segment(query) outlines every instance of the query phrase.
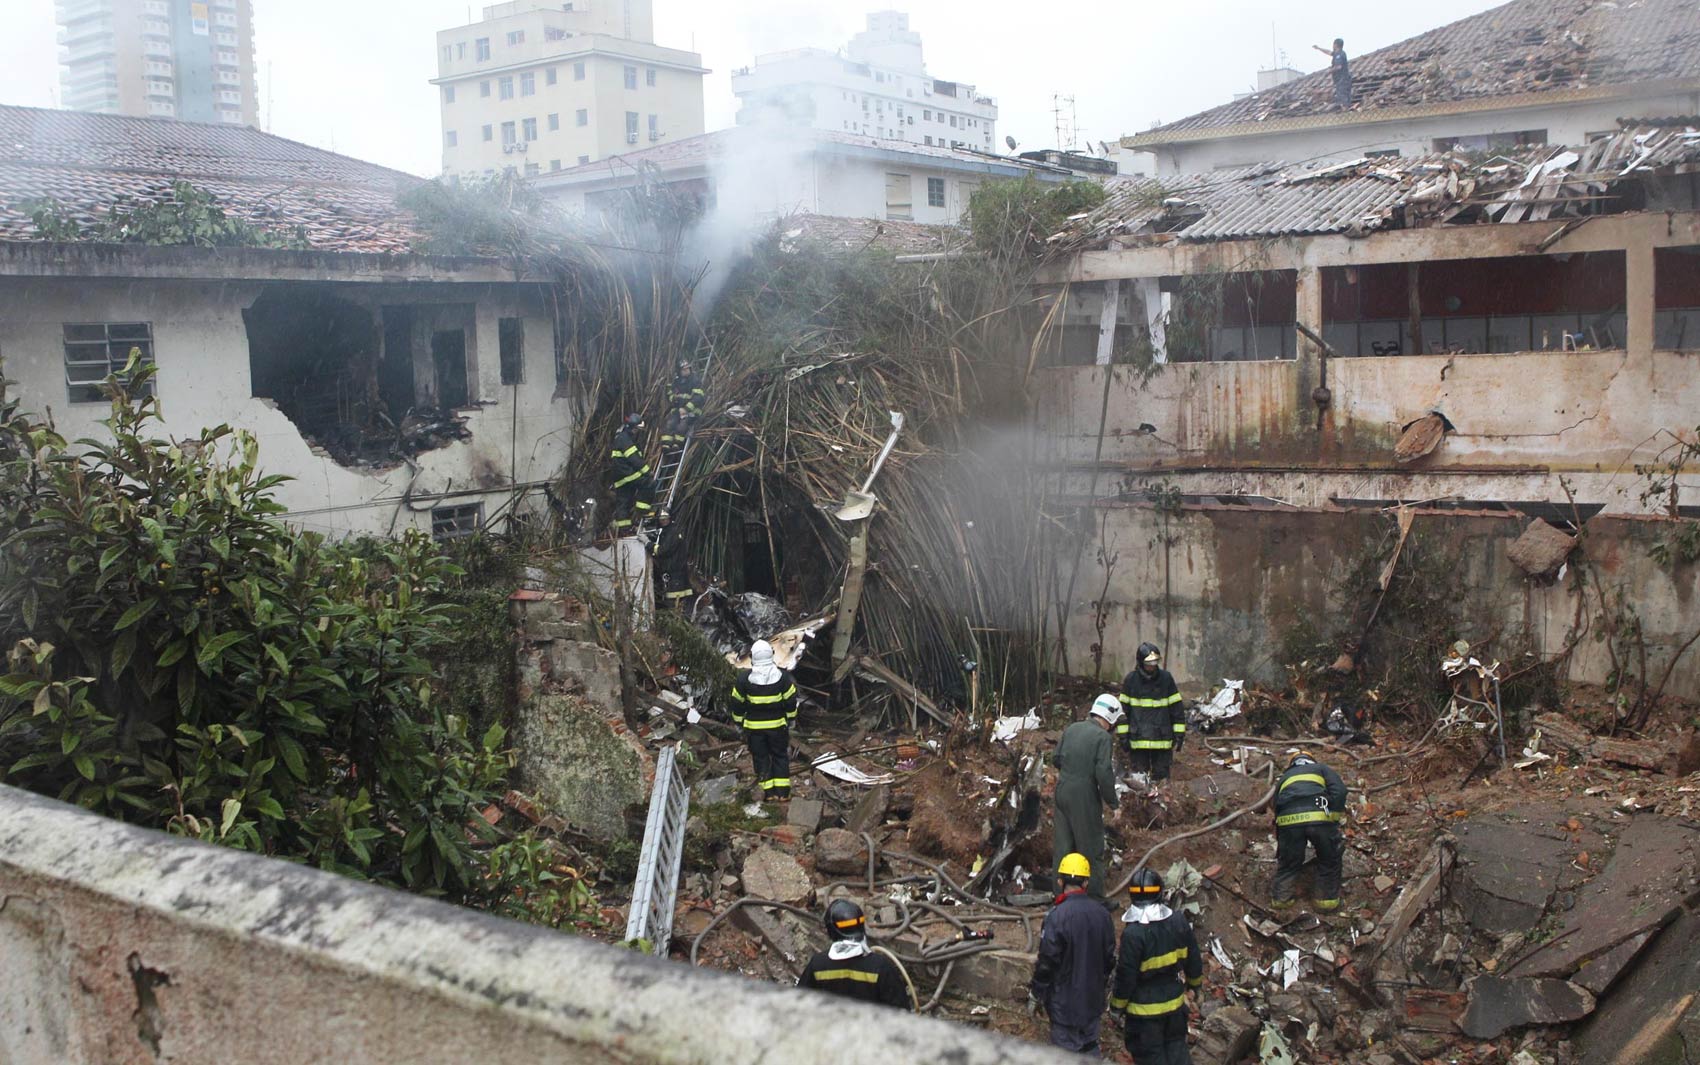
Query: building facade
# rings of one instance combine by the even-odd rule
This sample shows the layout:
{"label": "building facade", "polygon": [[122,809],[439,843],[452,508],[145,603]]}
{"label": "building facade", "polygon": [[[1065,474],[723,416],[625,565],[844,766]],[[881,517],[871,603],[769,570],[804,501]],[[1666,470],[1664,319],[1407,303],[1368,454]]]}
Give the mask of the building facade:
{"label": "building facade", "polygon": [[62,68],[61,81],[63,105],[73,110],[249,125],[258,125],[252,0],[56,0]]}
{"label": "building facade", "polygon": [[[1497,8],[1349,60],[1350,82],[1337,90],[1330,69],[1265,86],[1260,72],[1260,92],[1122,140],[1124,148],[1152,156],[1156,175],[1197,174],[1234,166],[1374,157],[1408,157],[1458,150],[1500,153],[1546,144],[1581,145],[1618,129],[1618,119],[1653,119],[1700,114],[1700,7],[1691,0],[1645,0],[1626,9],[1553,0],[1514,0]],[[1349,103],[1337,102],[1342,89]]]}
{"label": "building facade", "polygon": [[974,85],[934,78],[925,71],[920,34],[910,30],[907,15],[893,10],[868,14],[866,28],[839,54],[818,49],[800,49],[758,56],[753,65],[734,72],[731,85],[740,102],[739,125],[783,124],[929,146],[993,152],[1002,149],[994,134],[998,112],[995,100],[978,92]]}
{"label": "building facade", "polygon": [[610,163],[586,165],[538,179],[534,187],[569,210],[593,213],[625,196],[628,190],[646,183],[661,184],[731,218],[754,223],[796,214],[947,225],[961,221],[974,191],[986,181],[1031,175],[1046,181],[1061,181],[1073,176],[1067,168],[1019,158],[997,158],[976,152],[835,133],[734,127],[631,155]]}
{"label": "building facade", "polygon": [[482,21],[438,33],[438,88],[442,122],[443,173],[450,176],[536,175],[580,165],[704,132],[702,82],[707,73],[698,54],[654,44],[652,0],[577,0],[569,4],[514,0],[484,8]]}

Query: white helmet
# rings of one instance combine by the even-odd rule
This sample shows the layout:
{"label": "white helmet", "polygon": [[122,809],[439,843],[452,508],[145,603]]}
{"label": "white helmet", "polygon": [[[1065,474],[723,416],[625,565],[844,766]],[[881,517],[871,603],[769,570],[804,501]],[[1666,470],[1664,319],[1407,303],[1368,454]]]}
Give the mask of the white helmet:
{"label": "white helmet", "polygon": [[1105,693],[1098,696],[1089,712],[1091,716],[1097,717],[1112,725],[1119,724],[1123,716],[1123,712],[1118,697],[1112,694]]}

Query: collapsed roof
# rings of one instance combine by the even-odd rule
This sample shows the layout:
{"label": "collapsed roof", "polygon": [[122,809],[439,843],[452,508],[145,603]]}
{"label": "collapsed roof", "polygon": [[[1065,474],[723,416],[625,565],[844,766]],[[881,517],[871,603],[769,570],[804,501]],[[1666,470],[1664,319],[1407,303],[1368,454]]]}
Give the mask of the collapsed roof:
{"label": "collapsed roof", "polygon": [[[1351,59],[1353,114],[1427,106],[1441,112],[1462,101],[1700,80],[1700,5],[1691,0],[1514,0],[1501,6]],[[1310,120],[1343,112],[1334,101],[1332,75],[1327,69],[1193,115],[1129,139],[1129,146],[1141,147],[1308,125]]]}
{"label": "collapsed roof", "polygon": [[122,198],[154,202],[169,197],[174,182],[185,181],[213,195],[228,215],[266,229],[300,232],[312,249],[343,252],[407,252],[418,238],[411,215],[396,204],[399,195],[422,182],[421,178],[241,126],[0,105],[0,240],[41,240],[41,235],[30,216],[29,202],[50,199],[79,221],[91,221]]}
{"label": "collapsed roof", "polygon": [[1188,176],[1134,179],[1113,184],[1104,205],[1073,220],[1050,240],[1061,251],[1176,241],[1202,242],[1322,234],[1357,234],[1427,225],[1526,221],[1618,212],[1638,206],[1627,187],[1656,176],[1700,173],[1700,124],[1634,127],[1578,148],[1542,148],[1516,158],[1497,156],[1484,161],[1467,155],[1444,154],[1410,158],[1361,158],[1344,162],[1298,166],[1274,163]]}

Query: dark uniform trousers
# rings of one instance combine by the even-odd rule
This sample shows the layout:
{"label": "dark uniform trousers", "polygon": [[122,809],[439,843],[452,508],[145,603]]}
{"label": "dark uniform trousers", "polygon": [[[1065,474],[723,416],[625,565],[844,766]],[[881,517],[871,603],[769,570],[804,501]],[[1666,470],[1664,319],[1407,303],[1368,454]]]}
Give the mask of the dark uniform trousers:
{"label": "dark uniform trousers", "polygon": [[1155,780],[1166,780],[1170,776],[1175,743],[1184,741],[1187,727],[1185,711],[1177,685],[1167,670],[1159,669],[1149,676],[1137,668],[1124,679],[1120,698],[1126,715],[1116,732],[1127,745],[1131,769],[1135,772],[1146,774]]}
{"label": "dark uniform trousers", "polygon": [[781,670],[777,681],[764,684],[753,682],[750,671],[742,672],[733,685],[730,695],[733,719],[742,729],[753,760],[756,778],[762,789],[764,800],[789,798],[791,787],[789,772],[789,727],[796,717],[796,685],[790,674]]}
{"label": "dark uniform trousers", "polygon": [[1272,901],[1278,908],[1294,902],[1296,881],[1305,862],[1307,847],[1315,848],[1317,861],[1313,898],[1315,909],[1326,911],[1340,907],[1344,844],[1341,826],[1347,799],[1346,785],[1334,770],[1311,759],[1289,767],[1277,785],[1275,811],[1277,868],[1272,887]]}

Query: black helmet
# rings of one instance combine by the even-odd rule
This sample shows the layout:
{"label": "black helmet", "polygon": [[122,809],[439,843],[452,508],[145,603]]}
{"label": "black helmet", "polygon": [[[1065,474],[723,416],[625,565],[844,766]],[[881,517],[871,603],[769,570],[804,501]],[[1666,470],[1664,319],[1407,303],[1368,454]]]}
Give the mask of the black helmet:
{"label": "black helmet", "polygon": [[623,424],[625,428],[629,430],[638,428],[642,426],[644,421],[643,417],[640,413],[634,412],[626,415]]}
{"label": "black helmet", "polygon": [[682,371],[688,373],[692,370],[692,362],[687,358],[681,358],[678,362],[678,368]]}
{"label": "black helmet", "polygon": [[1153,870],[1143,867],[1135,872],[1129,884],[1128,890],[1131,897],[1138,902],[1156,902],[1163,891],[1164,886],[1161,876]]}
{"label": "black helmet", "polygon": [[825,925],[831,940],[836,941],[864,937],[866,933],[866,924],[864,912],[860,906],[848,898],[837,898],[829,905],[825,914]]}
{"label": "black helmet", "polygon": [[1148,664],[1154,667],[1160,663],[1162,656],[1160,650],[1154,643],[1144,642],[1137,648],[1136,659],[1139,666],[1143,667]]}

